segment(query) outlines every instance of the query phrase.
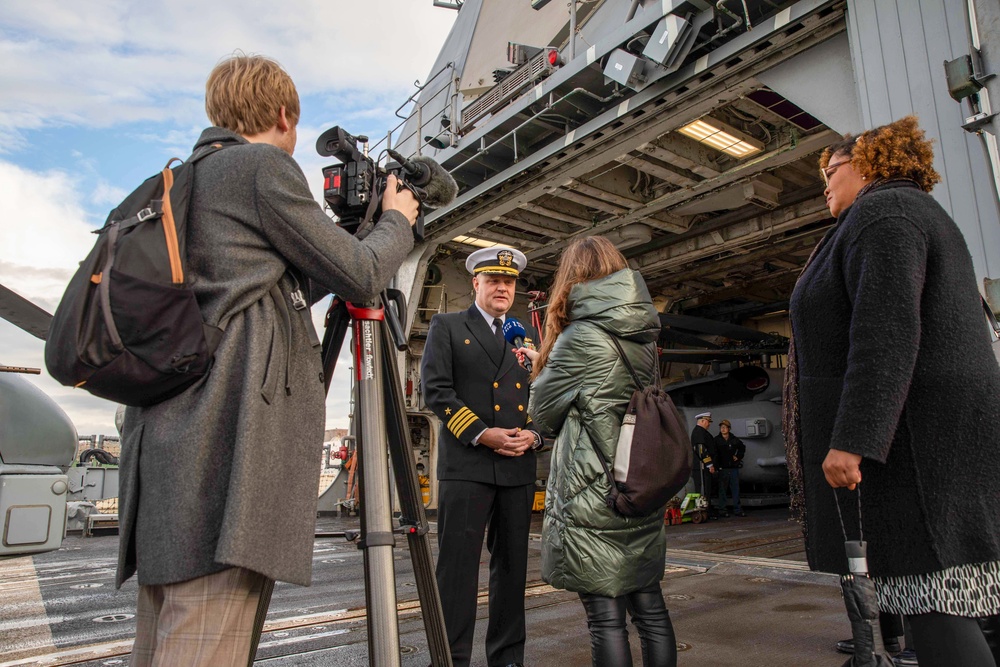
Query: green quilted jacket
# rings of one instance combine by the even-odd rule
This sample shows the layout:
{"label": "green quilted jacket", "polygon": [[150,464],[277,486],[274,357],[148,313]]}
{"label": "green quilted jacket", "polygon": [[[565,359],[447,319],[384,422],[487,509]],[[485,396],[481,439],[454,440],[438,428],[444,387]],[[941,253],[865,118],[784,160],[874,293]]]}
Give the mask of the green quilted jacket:
{"label": "green quilted jacket", "polygon": [[529,411],[535,426],[548,435],[556,433],[547,488],[542,538],[542,578],[556,588],[614,597],[626,594],[663,579],[666,541],[662,510],[648,517],[626,518],[615,513],[604,504],[610,485],[594,449],[595,443],[612,468],[622,418],[635,386],[609,335],[616,336],[640,377],[647,383],[654,374],[655,342],[661,324],[641,274],[626,268],[609,276],[572,287],[568,307],[570,322],[558,338],[543,369],[531,387]]}

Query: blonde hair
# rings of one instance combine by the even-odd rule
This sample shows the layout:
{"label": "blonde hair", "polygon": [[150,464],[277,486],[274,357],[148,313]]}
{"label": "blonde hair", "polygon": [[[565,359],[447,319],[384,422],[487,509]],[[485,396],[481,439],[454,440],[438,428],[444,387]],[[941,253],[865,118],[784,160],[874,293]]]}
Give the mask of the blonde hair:
{"label": "blonde hair", "polygon": [[538,359],[533,368],[532,378],[536,377],[544,366],[558,336],[569,323],[568,310],[568,299],[572,287],[577,284],[604,277],[627,267],[626,258],[606,237],[592,236],[578,239],[572,243],[561,256],[551,290],[552,295],[547,307],[542,348]]}
{"label": "blonde hair", "polygon": [[919,128],[917,116],[909,115],[889,124],[866,131],[856,137],[849,134],[823,151],[819,160],[821,169],[827,167],[834,154],[841,154],[850,157],[851,165],[859,175],[870,181],[875,181],[893,178],[904,178],[912,180],[925,192],[929,192],[942,179],[934,168],[932,141],[927,139],[923,130]]}
{"label": "blonde hair", "polygon": [[213,125],[227,129],[244,136],[250,136],[266,131],[276,124],[281,107],[285,108],[286,118],[293,126],[297,123],[300,113],[299,99],[294,83],[278,62],[268,57],[237,52],[218,63],[207,78],[205,104],[206,112]]}

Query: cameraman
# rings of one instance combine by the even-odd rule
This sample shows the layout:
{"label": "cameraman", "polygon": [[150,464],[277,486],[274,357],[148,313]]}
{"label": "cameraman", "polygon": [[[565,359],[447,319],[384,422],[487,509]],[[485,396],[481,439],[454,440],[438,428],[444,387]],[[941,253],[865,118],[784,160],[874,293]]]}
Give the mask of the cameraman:
{"label": "cameraman", "polygon": [[205,321],[224,330],[210,375],[180,395],[151,407],[126,409],[121,460],[119,586],[139,569],[137,631],[130,665],[244,665],[248,662],[253,624],[261,594],[275,579],[305,586],[310,584],[315,515],[325,417],[324,379],[317,336],[300,296],[310,305],[330,291],[347,300],[369,300],[385,287],[413,245],[412,231],[418,208],[415,198],[390,175],[382,204],[384,215],[371,233],[361,242],[334,224],[311,195],[304,174],[293,158],[300,101],[291,78],[273,59],[239,53],[217,64],[206,84],[206,112],[214,126],[205,130],[194,148],[220,143],[227,146],[197,163],[187,229],[188,281],[192,283]]}

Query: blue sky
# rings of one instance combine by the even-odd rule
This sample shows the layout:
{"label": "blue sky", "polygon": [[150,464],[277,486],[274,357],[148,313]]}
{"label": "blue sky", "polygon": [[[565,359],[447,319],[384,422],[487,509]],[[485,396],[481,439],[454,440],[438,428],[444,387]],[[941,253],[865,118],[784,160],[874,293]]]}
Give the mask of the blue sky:
{"label": "blue sky", "polygon": [[[296,156],[318,198],[321,167],[330,161],[317,155],[313,147],[318,134],[334,124],[376,140],[401,121],[392,114],[414,90],[414,81],[425,81],[457,12],[433,6],[433,0],[290,0],[284,4],[254,0],[177,1],[170,3],[106,0],[69,3],[46,0],[0,0],[0,283],[53,312],[77,263],[84,258],[96,239],[89,232],[101,225],[110,209],[143,180],[160,169],[172,156],[185,157],[207,121],[203,105],[203,82],[216,61],[238,49],[277,58],[297,83],[302,107]],[[113,433],[114,406],[81,391],[60,387],[43,372],[41,376],[26,376],[55,399],[72,418],[80,434]],[[0,364],[43,368],[43,343],[0,319]],[[347,361],[341,359],[328,405],[328,427],[346,427],[348,411]]]}

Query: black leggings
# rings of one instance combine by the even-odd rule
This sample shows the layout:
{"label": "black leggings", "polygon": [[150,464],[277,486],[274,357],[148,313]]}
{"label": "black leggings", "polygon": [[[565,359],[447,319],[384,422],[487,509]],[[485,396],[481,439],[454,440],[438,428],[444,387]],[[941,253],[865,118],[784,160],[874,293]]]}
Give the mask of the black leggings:
{"label": "black leggings", "polygon": [[982,629],[976,619],[933,612],[925,614],[906,616],[906,620],[911,626],[917,658],[921,667],[997,667]]}
{"label": "black leggings", "polygon": [[631,593],[614,598],[598,595],[581,593],[580,597],[586,612],[592,647],[592,661],[594,666],[630,667],[633,665],[626,626],[626,608],[630,614],[640,638],[643,662],[644,667],[676,667],[677,656],[674,632],[659,584],[657,583]]}

